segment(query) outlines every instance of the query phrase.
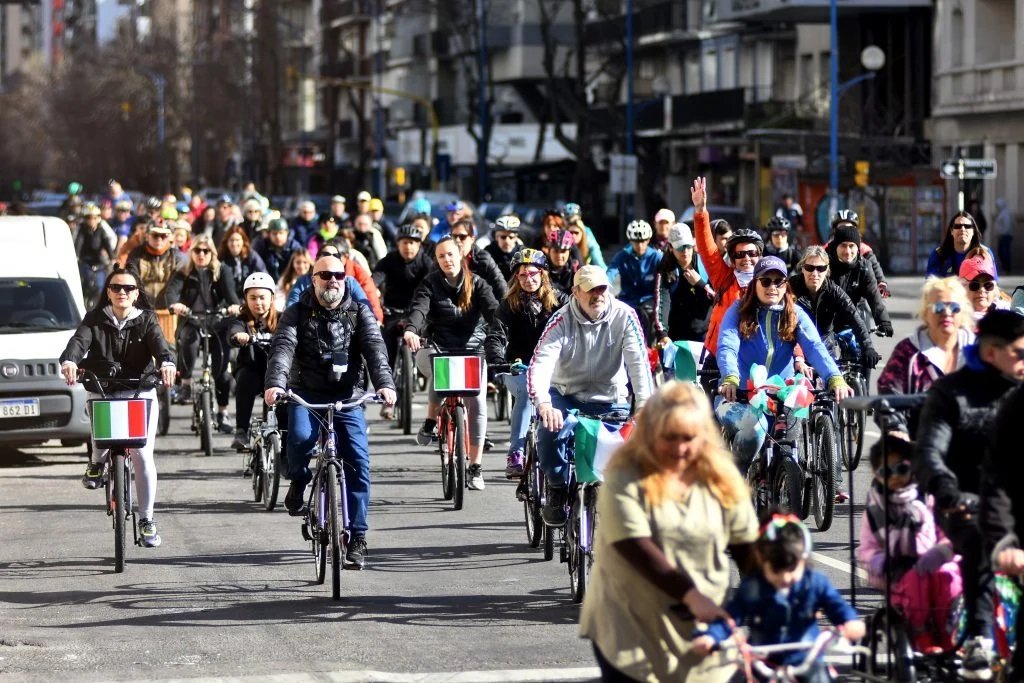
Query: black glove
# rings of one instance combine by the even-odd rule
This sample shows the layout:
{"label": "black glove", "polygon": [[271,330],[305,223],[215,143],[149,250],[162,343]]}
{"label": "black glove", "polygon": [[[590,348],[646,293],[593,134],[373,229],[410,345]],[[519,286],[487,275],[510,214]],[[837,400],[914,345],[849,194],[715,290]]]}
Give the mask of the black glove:
{"label": "black glove", "polygon": [[891,322],[887,321],[879,322],[876,329],[877,334],[882,337],[893,337],[894,331]]}
{"label": "black glove", "polygon": [[862,352],[862,361],[866,368],[875,368],[881,360],[880,354],[871,346],[866,346]]}

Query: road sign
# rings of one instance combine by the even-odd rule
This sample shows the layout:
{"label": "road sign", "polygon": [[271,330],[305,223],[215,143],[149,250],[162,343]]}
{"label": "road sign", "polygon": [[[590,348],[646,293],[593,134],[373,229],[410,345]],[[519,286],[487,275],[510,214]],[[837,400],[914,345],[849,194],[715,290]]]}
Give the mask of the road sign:
{"label": "road sign", "polygon": [[637,190],[637,159],[636,155],[612,154],[609,158],[609,189],[612,193],[621,194],[634,194]]}
{"label": "road sign", "polygon": [[997,163],[995,159],[946,159],[940,164],[940,176],[945,179],[957,179],[961,177],[959,164],[963,162],[963,179],[994,179],[997,175]]}

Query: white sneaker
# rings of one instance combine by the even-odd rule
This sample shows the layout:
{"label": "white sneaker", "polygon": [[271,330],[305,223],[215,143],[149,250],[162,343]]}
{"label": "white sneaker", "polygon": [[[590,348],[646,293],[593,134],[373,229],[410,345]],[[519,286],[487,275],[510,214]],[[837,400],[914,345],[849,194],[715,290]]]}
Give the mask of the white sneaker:
{"label": "white sneaker", "polygon": [[473,490],[485,490],[485,483],[482,474],[482,469],[480,464],[471,464],[468,466],[467,477],[467,488]]}
{"label": "white sneaker", "polygon": [[964,654],[958,675],[965,680],[976,680],[987,681],[993,678],[992,664],[995,658],[994,645],[992,638],[978,637],[968,640],[964,647]]}

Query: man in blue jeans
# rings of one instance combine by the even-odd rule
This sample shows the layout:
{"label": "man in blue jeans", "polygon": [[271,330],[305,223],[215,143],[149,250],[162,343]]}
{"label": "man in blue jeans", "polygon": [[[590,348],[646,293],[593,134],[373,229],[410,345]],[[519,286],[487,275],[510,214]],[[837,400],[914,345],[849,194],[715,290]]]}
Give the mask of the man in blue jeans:
{"label": "man in blue jeans", "polygon": [[[366,372],[386,405],[395,405],[396,395],[385,347],[376,319],[368,306],[354,300],[346,287],[344,266],[336,256],[324,256],[317,260],[313,269],[313,288],[302,293],[298,303],[288,308],[281,317],[272,341],[265,382],[265,401],[272,405],[287,386],[309,403],[351,400],[364,394]],[[334,413],[339,455],[352,474],[347,476],[347,499],[352,537],[345,560],[346,569],[363,569],[366,552],[367,512],[370,494],[369,455],[366,421],[361,407]],[[289,406],[288,460],[287,473],[291,482],[284,504],[292,516],[302,516],[305,489],[312,477],[308,462],[316,449],[319,421],[303,407],[293,404]]]}
{"label": "man in blue jeans", "polygon": [[564,525],[568,482],[567,447],[572,434],[561,434],[566,410],[576,409],[589,414],[603,414],[615,408],[628,408],[627,378],[632,387],[638,410],[649,398],[653,384],[640,323],[634,310],[614,297],[605,271],[597,266],[584,266],[574,274],[572,300],[553,315],[541,336],[527,374],[528,392],[537,409],[542,428],[538,432],[538,456],[549,485],[549,496],[542,513],[545,523],[552,526]]}

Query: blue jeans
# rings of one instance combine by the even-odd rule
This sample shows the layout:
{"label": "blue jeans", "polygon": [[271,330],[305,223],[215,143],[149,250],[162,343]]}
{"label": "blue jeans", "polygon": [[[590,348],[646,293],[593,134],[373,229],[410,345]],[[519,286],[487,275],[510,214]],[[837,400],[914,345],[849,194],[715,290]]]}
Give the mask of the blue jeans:
{"label": "blue jeans", "polygon": [[[568,485],[568,454],[569,442],[574,437],[572,433],[564,434],[546,429],[542,426],[538,431],[538,454],[541,466],[550,485],[557,487],[564,487]],[[552,407],[563,412],[563,417],[568,410],[575,409],[590,415],[600,415],[621,408],[628,409],[628,405],[607,403],[582,402],[570,396],[564,396],[553,390],[551,390]]]}
{"label": "blue jeans", "polygon": [[[338,457],[345,469],[349,526],[354,535],[364,534],[367,529],[367,515],[370,493],[369,453],[366,422],[363,409],[361,407],[334,413]],[[309,467],[309,460],[315,452],[320,425],[305,408],[292,403],[289,407],[288,458],[287,474],[290,480],[304,488],[313,477]],[[302,398],[311,403],[323,403],[337,398],[301,393]]]}
{"label": "blue jeans", "polygon": [[513,397],[513,404],[511,414],[510,446],[509,451],[523,450],[525,441],[529,428],[529,422],[532,410],[532,406],[528,394],[526,374],[514,375],[500,375],[501,380]]}

